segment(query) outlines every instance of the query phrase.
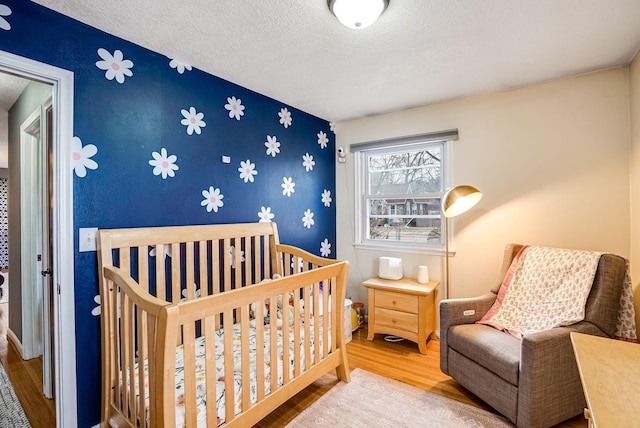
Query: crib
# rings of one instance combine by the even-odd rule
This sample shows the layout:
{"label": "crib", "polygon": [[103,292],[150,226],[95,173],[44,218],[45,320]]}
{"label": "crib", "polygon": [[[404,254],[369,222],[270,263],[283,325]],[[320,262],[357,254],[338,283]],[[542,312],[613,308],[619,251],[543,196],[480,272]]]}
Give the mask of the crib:
{"label": "crib", "polygon": [[252,426],[295,394],[334,368],[339,380],[350,382],[344,335],[344,309],[348,263],[316,256],[296,247],[280,244],[276,223],[248,223],[99,230],[98,235],[98,261],[100,276],[102,369],[102,426],[123,427],[215,427]]}

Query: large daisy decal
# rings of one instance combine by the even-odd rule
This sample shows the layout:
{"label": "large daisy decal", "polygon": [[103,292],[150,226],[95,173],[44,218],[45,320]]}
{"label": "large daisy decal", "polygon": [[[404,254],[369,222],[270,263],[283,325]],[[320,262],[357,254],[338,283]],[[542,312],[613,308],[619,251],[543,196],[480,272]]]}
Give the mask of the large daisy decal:
{"label": "large daisy decal", "polygon": [[118,83],[122,84],[125,80],[125,76],[130,77],[134,74],[131,70],[134,64],[131,60],[124,60],[123,53],[119,50],[115,50],[113,54],[109,53],[105,48],[99,48],[97,52],[102,59],[96,62],[96,66],[100,69],[105,71],[105,76],[107,80],[111,80],[115,79]]}

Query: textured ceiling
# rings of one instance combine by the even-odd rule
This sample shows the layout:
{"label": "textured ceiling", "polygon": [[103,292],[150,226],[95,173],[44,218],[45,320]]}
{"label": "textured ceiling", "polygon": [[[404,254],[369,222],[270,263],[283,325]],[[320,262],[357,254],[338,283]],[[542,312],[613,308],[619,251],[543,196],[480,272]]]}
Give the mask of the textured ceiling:
{"label": "textured ceiling", "polygon": [[311,113],[329,120],[339,121],[477,94],[491,92],[628,63],[640,45],[640,0],[393,0],[378,22],[365,30],[352,30],[342,26],[329,11],[325,0],[34,0],[43,5],[110,33]]}

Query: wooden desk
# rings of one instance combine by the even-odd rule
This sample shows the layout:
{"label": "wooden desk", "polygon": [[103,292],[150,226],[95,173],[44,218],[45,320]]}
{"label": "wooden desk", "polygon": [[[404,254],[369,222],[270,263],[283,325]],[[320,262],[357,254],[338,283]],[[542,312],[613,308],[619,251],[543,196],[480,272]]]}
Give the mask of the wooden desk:
{"label": "wooden desk", "polygon": [[588,407],[584,414],[589,418],[589,426],[600,428],[614,428],[637,427],[640,419],[640,345],[607,338],[577,333],[571,333],[571,339]]}
{"label": "wooden desk", "polygon": [[415,279],[405,278],[398,280],[388,280],[375,277],[363,282],[363,286],[368,287],[368,340],[373,341],[375,333],[383,333],[400,337],[416,342],[421,353],[426,354],[426,344],[436,326],[436,309],[435,300],[439,282],[431,281],[426,284],[420,284]]}

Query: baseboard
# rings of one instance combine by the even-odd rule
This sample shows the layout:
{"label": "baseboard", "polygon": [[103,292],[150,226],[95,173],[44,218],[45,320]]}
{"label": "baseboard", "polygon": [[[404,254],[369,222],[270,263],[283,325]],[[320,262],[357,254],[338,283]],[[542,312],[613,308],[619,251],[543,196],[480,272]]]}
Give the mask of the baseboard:
{"label": "baseboard", "polygon": [[14,333],[11,329],[7,329],[7,338],[11,340],[18,351],[21,358],[23,358],[23,347],[21,342]]}

